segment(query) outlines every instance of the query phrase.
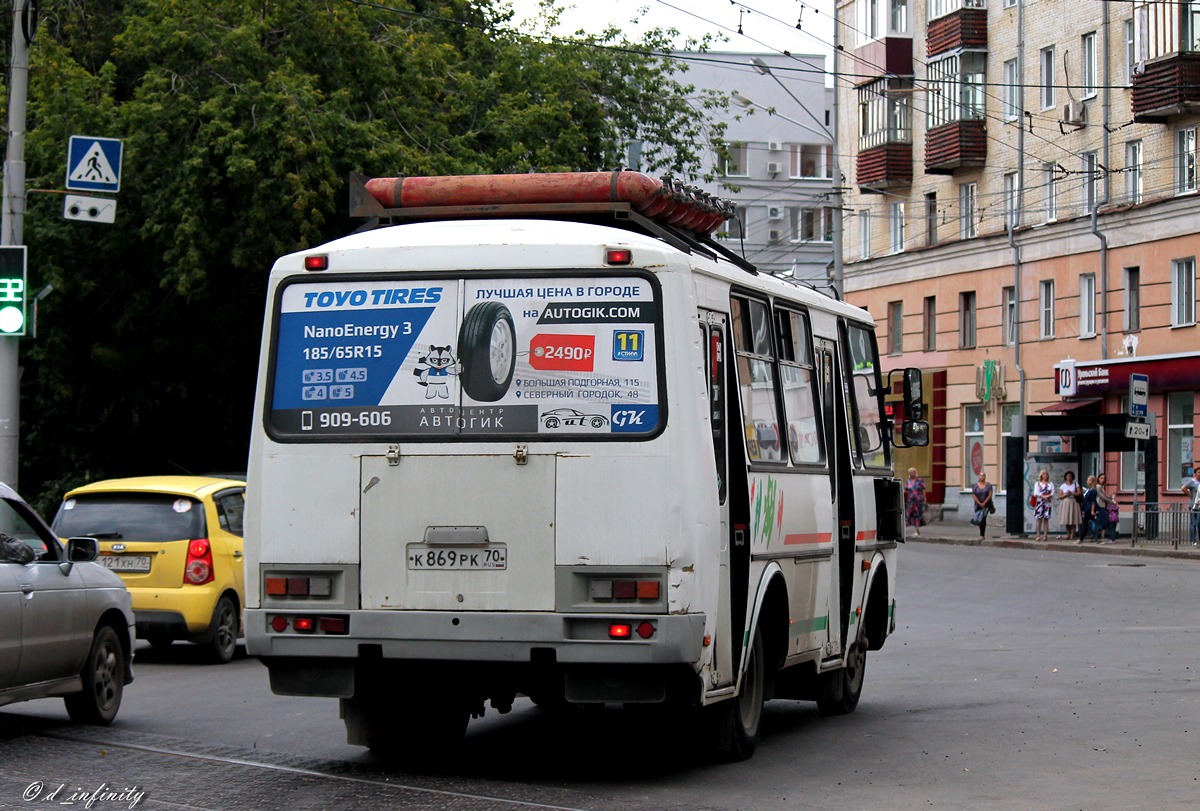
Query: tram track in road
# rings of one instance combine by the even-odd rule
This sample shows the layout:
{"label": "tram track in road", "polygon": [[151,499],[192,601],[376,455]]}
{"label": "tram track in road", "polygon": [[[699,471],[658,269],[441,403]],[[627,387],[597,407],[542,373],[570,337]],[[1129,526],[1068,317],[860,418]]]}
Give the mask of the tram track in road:
{"label": "tram track in road", "polygon": [[[125,800],[95,801],[90,808],[189,809],[194,811],[285,808],[289,811],[335,807],[424,811],[447,808],[456,811],[603,811],[618,808],[648,811],[652,808],[568,789],[517,783],[507,784],[449,773],[414,774],[379,763],[320,760],[275,752],[205,744],[181,738],[110,728],[75,727],[38,718],[24,718],[6,713],[0,728],[0,809],[28,807],[46,800],[55,787],[62,786],[51,805],[76,794],[75,805],[85,805],[85,796],[103,786],[115,794],[132,790]],[[129,802],[139,791],[143,797],[132,807]],[[27,800],[34,785],[42,786]]]}

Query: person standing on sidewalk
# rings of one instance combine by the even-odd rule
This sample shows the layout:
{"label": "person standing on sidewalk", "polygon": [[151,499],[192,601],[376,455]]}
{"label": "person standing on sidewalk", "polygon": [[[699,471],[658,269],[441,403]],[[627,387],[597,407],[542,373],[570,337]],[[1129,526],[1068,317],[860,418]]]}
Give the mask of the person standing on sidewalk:
{"label": "person standing on sidewalk", "polygon": [[1189,475],[1183,482],[1181,490],[1188,498],[1189,520],[1189,538],[1191,545],[1196,546],[1200,536],[1200,480],[1196,479],[1197,468],[1195,464],[1191,469]]}
{"label": "person standing on sidewalk", "polygon": [[905,510],[906,524],[914,528],[915,535],[920,537],[920,528],[924,520],[925,498],[925,483],[918,475],[916,468],[909,468],[908,477],[905,483]]}
{"label": "person standing on sidewalk", "polygon": [[1080,527],[1079,537],[1075,542],[1079,544],[1087,542],[1089,532],[1096,536],[1096,540],[1099,541],[1099,531],[1096,527],[1096,479],[1095,475],[1089,475],[1086,482],[1087,486],[1084,492],[1081,506],[1082,520]]}
{"label": "person standing on sidewalk", "polygon": [[980,473],[977,484],[971,489],[975,507],[975,516],[979,519],[978,524],[981,539],[985,537],[987,518],[995,509],[993,500],[994,490],[993,486],[987,482],[985,473]]}
{"label": "person standing on sidewalk", "polygon": [[1034,515],[1037,535],[1035,540],[1049,542],[1049,524],[1052,510],[1052,500],[1054,492],[1054,487],[1051,483],[1048,470],[1044,469],[1039,472],[1038,477],[1033,489],[1033,496],[1035,500]]}
{"label": "person standing on sidewalk", "polygon": [[1080,488],[1072,471],[1067,471],[1064,475],[1064,483],[1058,487],[1058,496],[1059,503],[1058,520],[1066,529],[1066,540],[1074,540],[1077,526],[1081,523],[1082,517],[1080,504],[1082,497]]}
{"label": "person standing on sidewalk", "polygon": [[[1102,473],[1097,477],[1096,488],[1095,512],[1098,518],[1097,542],[1107,544],[1115,543],[1119,510],[1116,494],[1108,492],[1107,487],[1106,475]],[[1108,529],[1108,540],[1102,540],[1100,536],[1103,529]]]}

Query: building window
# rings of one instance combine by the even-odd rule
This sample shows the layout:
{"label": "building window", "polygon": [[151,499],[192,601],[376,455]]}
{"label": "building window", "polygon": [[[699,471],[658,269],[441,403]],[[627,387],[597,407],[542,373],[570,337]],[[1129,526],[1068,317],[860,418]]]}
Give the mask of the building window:
{"label": "building window", "polygon": [[1005,219],[1006,225],[1010,228],[1016,228],[1019,224],[1020,215],[1019,206],[1019,180],[1016,172],[1005,173],[1003,178],[1004,186]]}
{"label": "building window", "polygon": [[1195,262],[1193,258],[1172,261],[1172,285],[1171,289],[1172,303],[1172,327],[1190,326],[1195,324]]}
{"label": "building window", "polygon": [[1003,115],[1006,120],[1016,120],[1020,114],[1020,90],[1017,66],[1018,60],[1014,59],[1003,62]]}
{"label": "building window", "polygon": [[799,144],[790,144],[789,149],[789,178],[823,178],[832,176],[831,146],[827,145]]}
{"label": "building window", "polygon": [[1176,132],[1176,190],[1178,194],[1197,191],[1197,127],[1189,127]]}
{"label": "building window", "polygon": [[973,182],[959,185],[960,218],[960,235],[963,239],[977,237],[976,207],[977,195],[977,184]]}
{"label": "building window", "polygon": [[1044,184],[1045,198],[1046,222],[1057,220],[1058,184],[1058,175],[1057,166],[1054,162],[1044,163],[1045,186]]}
{"label": "building window", "polygon": [[726,156],[723,169],[725,176],[734,177],[745,177],[749,175],[748,164],[748,149],[746,143],[729,143],[726,148]]}
{"label": "building window", "polygon": [[1055,105],[1054,68],[1054,46],[1040,50],[1040,66],[1041,70],[1040,81],[1040,88],[1041,106],[1043,110],[1052,109]]}
{"label": "building window", "polygon": [[964,8],[986,9],[986,0],[929,0],[927,15],[928,20],[932,20],[949,14]]}
{"label": "building window", "polygon": [[1195,0],[1185,1],[1182,5],[1183,23],[1182,50],[1190,52],[1200,51],[1200,3]]}
{"label": "building window", "polygon": [[1166,476],[1162,486],[1168,490],[1177,492],[1186,476],[1187,469],[1191,467],[1193,462],[1193,410],[1194,396],[1193,392],[1174,392],[1167,395],[1168,429],[1168,443]]}
{"label": "building window", "polygon": [[890,252],[895,253],[903,252],[905,244],[905,204],[901,202],[890,203],[889,210],[889,224]]}
{"label": "building window", "polygon": [[1096,152],[1088,152],[1083,154],[1082,159],[1083,191],[1083,213],[1090,214],[1096,206],[1099,198],[1098,187],[1100,180],[1098,157]]}
{"label": "building window", "polygon": [[1097,52],[1097,41],[1096,32],[1090,32],[1082,35],[1080,56],[1081,60],[1081,70],[1080,74],[1082,87],[1082,98],[1092,98],[1097,95],[1098,85]]}
{"label": "building window", "polygon": [[932,129],[949,123],[970,120],[983,120],[985,112],[983,85],[987,54],[976,52],[964,52],[928,63],[928,128]]}
{"label": "building window", "polygon": [[1040,326],[1039,335],[1041,339],[1053,338],[1055,334],[1055,311],[1054,280],[1042,280],[1039,286],[1039,298]]}
{"label": "building window", "polygon": [[1140,330],[1140,267],[1126,267],[1124,271],[1124,332],[1136,332]]}
{"label": "building window", "polygon": [[887,78],[874,81],[860,87],[858,91],[859,123],[859,152],[889,143],[911,143],[912,134],[911,113],[912,79]]}
{"label": "building window", "polygon": [[1124,45],[1126,68],[1125,74],[1126,78],[1126,84],[1131,86],[1137,67],[1137,60],[1135,46],[1135,29],[1133,17],[1124,21]]}
{"label": "building window", "polygon": [[871,254],[871,215],[869,210],[865,209],[859,212],[860,258],[865,259],[869,258]]}
{"label": "building window", "polygon": [[930,192],[925,194],[925,208],[926,246],[932,246],[937,244],[937,197],[936,192]]}
{"label": "building window", "polygon": [[888,303],[888,321],[889,353],[894,354],[903,354],[903,303],[898,301]]}
{"label": "building window", "polygon": [[1126,195],[1128,202],[1135,204],[1142,203],[1143,185],[1143,176],[1142,141],[1137,140],[1126,143]]}
{"label": "building window", "polygon": [[792,241],[809,242],[830,242],[832,238],[832,209],[825,207],[818,208],[794,208],[790,210]]}
{"label": "building window", "polygon": [[923,347],[924,351],[936,351],[937,345],[936,318],[936,296],[929,296],[924,299],[923,314]]}
{"label": "building window", "polygon": [[984,407],[980,405],[966,405],[964,409],[963,438],[963,450],[964,472],[963,489],[969,489],[974,486],[980,474],[985,472],[984,465]]}
{"label": "building window", "polygon": [[1079,287],[1079,331],[1080,337],[1094,337],[1096,326],[1096,279],[1094,274],[1084,274],[1080,276]]}
{"label": "building window", "polygon": [[960,293],[960,349],[974,348],[976,344],[976,295],[974,291]]}
{"label": "building window", "polygon": [[1015,290],[1014,286],[1005,286],[1002,291],[1002,341],[1004,346],[1011,346],[1017,343],[1018,313]]}
{"label": "building window", "polygon": [[891,0],[890,6],[891,10],[890,19],[890,33],[897,34],[904,34],[908,33],[908,17],[909,11],[908,4],[908,0]]}

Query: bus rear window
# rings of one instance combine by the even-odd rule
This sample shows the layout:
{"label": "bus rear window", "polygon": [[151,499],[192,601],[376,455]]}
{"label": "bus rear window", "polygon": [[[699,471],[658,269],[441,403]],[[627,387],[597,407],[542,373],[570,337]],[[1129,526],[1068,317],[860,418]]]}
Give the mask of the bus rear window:
{"label": "bus rear window", "polygon": [[277,440],[289,441],[422,439],[439,440],[525,437],[642,438],[656,434],[664,416],[660,380],[658,288],[651,276],[622,275],[447,279],[321,277],[317,282],[307,278],[284,285],[277,296],[266,427]]}

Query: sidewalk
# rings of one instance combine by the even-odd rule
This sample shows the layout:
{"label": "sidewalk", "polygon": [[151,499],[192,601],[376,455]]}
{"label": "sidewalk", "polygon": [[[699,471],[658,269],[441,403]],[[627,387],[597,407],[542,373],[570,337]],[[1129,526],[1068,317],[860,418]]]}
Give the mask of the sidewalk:
{"label": "sidewalk", "polygon": [[1063,534],[1051,534],[1051,540],[1047,542],[1035,541],[1033,535],[1010,535],[1005,532],[1002,522],[990,521],[986,529],[986,537],[980,540],[978,528],[964,521],[960,522],[953,519],[933,522],[921,528],[921,536],[914,536],[912,527],[906,527],[906,541],[910,543],[934,543],[939,544],[1030,549],[1048,549],[1064,552],[1077,552],[1138,557],[1169,558],[1200,560],[1200,549],[1183,540],[1176,549],[1170,542],[1140,540],[1138,547],[1133,547],[1129,536],[1119,536],[1115,543],[1099,544],[1092,542],[1076,544],[1074,540],[1068,541]]}

